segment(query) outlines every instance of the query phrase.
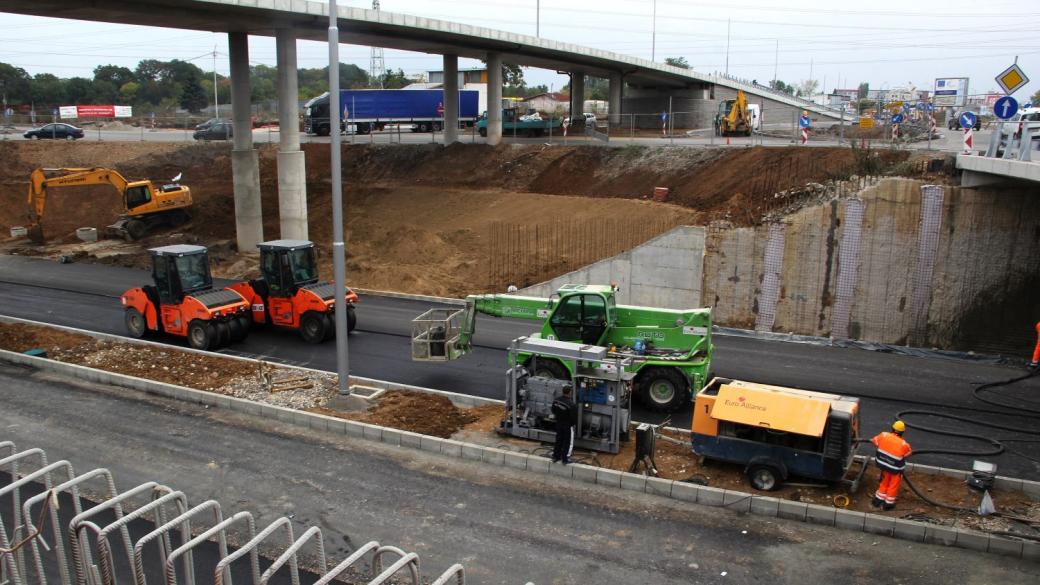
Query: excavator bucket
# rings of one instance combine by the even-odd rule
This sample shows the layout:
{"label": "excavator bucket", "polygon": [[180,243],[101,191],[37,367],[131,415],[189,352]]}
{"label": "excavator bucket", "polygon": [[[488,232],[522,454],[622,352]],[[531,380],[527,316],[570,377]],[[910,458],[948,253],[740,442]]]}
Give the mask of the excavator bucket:
{"label": "excavator bucket", "polygon": [[38,224],[30,225],[27,230],[27,236],[33,243],[41,244],[45,242],[44,235],[42,225]]}

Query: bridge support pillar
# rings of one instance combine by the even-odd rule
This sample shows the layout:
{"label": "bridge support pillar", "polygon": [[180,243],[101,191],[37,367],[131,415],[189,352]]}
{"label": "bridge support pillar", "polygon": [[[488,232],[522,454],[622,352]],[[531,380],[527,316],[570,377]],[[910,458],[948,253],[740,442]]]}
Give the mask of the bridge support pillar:
{"label": "bridge support pillar", "polygon": [[448,145],[458,141],[459,115],[459,101],[458,56],[445,54],[443,58],[443,71],[444,75],[443,92],[444,98],[443,102],[444,110],[444,144]]}
{"label": "bridge support pillar", "polygon": [[608,119],[610,127],[619,127],[621,123],[623,79],[621,73],[615,73],[610,75],[609,80],[609,98],[608,105],[609,117]]}
{"label": "bridge support pillar", "polygon": [[487,105],[487,143],[491,145],[498,145],[502,139],[502,97],[503,79],[501,54],[489,52],[486,59],[488,74]]}
{"label": "bridge support pillar", "polygon": [[262,213],[258,157],[252,143],[251,98],[248,44],[248,34],[239,32],[230,32],[228,36],[231,73],[231,89],[233,136],[232,166],[237,245],[239,252],[253,252],[263,239]]}
{"label": "bridge support pillar", "polygon": [[277,159],[280,226],[280,237],[284,239],[308,240],[306,189],[305,154],[300,150],[300,138],[298,114],[298,90],[296,37],[291,29],[279,29],[276,34],[279,118],[279,149]]}
{"label": "bridge support pillar", "polygon": [[576,70],[571,72],[570,95],[570,110],[569,114],[572,121],[582,119],[585,90],[585,73],[581,70]]}

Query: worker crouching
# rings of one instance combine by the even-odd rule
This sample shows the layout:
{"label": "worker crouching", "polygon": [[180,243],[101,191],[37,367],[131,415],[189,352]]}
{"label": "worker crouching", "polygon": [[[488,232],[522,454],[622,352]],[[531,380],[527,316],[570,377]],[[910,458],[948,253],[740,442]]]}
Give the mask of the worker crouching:
{"label": "worker crouching", "polygon": [[897,419],[892,426],[892,432],[882,432],[873,438],[872,443],[877,447],[875,460],[881,472],[881,479],[880,484],[871,503],[872,507],[882,507],[886,511],[894,509],[900,487],[906,459],[911,453],[911,446],[902,436],[905,431],[905,424]]}

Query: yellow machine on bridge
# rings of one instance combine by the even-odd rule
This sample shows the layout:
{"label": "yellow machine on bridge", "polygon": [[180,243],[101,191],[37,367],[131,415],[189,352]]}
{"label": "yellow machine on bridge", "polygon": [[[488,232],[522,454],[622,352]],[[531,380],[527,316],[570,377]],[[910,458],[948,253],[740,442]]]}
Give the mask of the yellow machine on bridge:
{"label": "yellow machine on bridge", "polygon": [[[40,243],[44,241],[42,224],[48,189],[56,187],[107,184],[116,188],[122,199],[122,213],[115,223],[106,227],[107,235],[133,240],[143,237],[154,227],[160,225],[177,226],[190,219],[189,209],[193,202],[189,188],[178,184],[179,175],[166,184],[159,186],[149,180],[129,181],[118,172],[108,168],[97,167],[93,168],[37,168],[31,173],[28,197],[29,217],[28,236],[35,242]],[[48,177],[47,173],[65,173],[60,175]]]}

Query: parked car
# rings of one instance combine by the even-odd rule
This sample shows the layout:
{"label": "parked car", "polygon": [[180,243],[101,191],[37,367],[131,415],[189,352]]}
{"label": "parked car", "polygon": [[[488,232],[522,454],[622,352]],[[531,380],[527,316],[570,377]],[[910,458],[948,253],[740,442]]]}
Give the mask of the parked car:
{"label": "parked car", "polygon": [[218,118],[212,118],[201,123],[196,126],[195,130],[205,130],[216,124],[221,123],[231,123],[230,119]]}
{"label": "parked car", "polygon": [[205,129],[197,130],[193,133],[194,140],[203,140],[207,141],[214,140],[226,140],[233,137],[233,123],[226,121],[216,122]]}
{"label": "parked car", "polygon": [[64,139],[70,141],[83,138],[85,134],[83,129],[64,123],[50,123],[41,127],[32,129],[25,132],[23,136],[27,139]]}

